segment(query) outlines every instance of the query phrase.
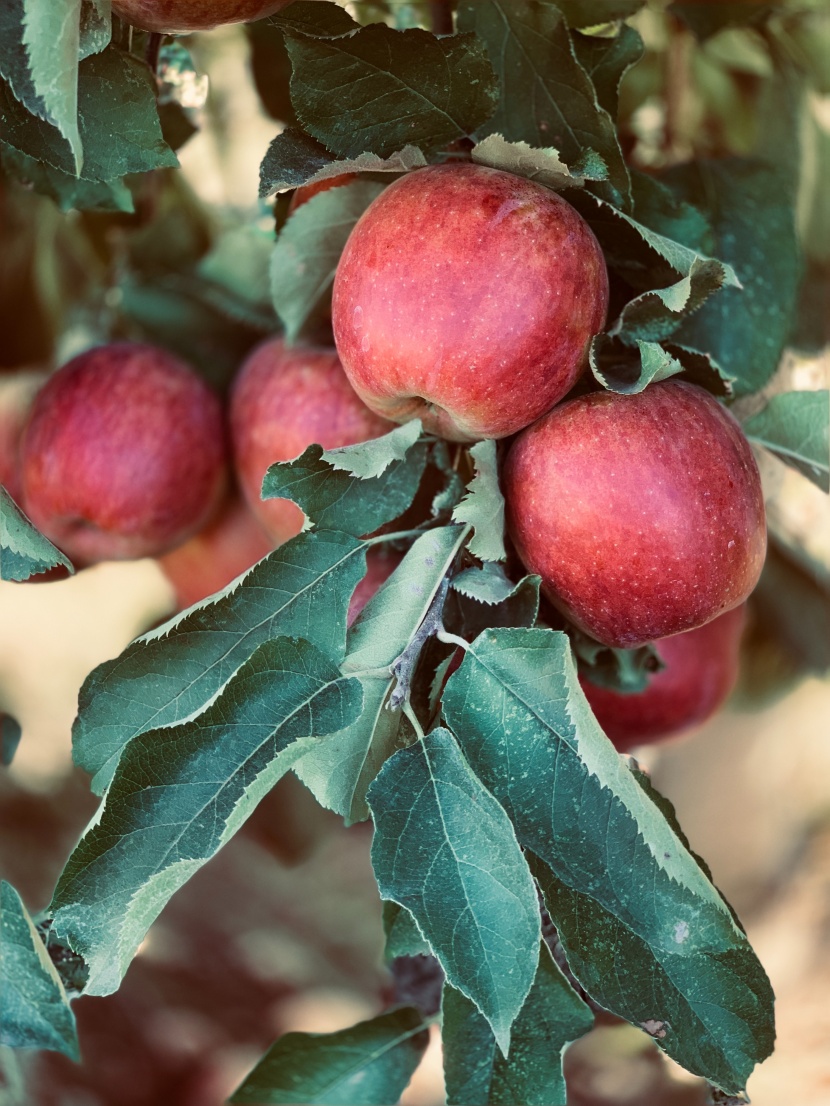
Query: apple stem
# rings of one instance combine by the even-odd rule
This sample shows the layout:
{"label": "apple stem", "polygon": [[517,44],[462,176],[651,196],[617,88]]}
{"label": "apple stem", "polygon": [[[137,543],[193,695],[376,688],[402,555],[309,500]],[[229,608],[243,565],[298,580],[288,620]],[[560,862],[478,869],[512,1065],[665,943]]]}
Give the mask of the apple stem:
{"label": "apple stem", "polygon": [[407,699],[403,704],[403,712],[412,726],[419,741],[423,741],[425,737],[424,731],[409,701]]}
{"label": "apple stem", "polygon": [[466,652],[470,647],[470,643],[464,639],[441,628],[436,634],[437,639],[443,643],[455,645]]}
{"label": "apple stem", "polygon": [[155,76],[157,73],[160,51],[162,43],[163,35],[157,32],[151,32],[148,37],[145,53],[145,59],[147,64]]}

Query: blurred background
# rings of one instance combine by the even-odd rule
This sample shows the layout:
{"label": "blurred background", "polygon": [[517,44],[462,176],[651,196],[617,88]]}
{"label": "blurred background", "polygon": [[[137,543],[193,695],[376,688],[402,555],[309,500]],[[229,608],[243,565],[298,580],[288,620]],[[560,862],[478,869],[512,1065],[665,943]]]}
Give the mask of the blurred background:
{"label": "blurred background", "polygon": [[[84,1062],[78,1066],[55,1054],[0,1053],[0,1102],[66,1106],[219,1106],[276,1036],[288,1030],[332,1031],[378,1012],[393,992],[382,958],[380,905],[369,862],[370,827],[345,828],[289,776],[266,798],[240,834],[178,894],[155,924],[118,994],[75,1003]],[[668,747],[640,750],[638,758],[677,809],[682,826],[743,921],[777,993],[778,1047],[748,1084],[754,1106],[830,1106],[830,714],[830,603],[830,515],[825,496],[793,471],[766,457],[762,464],[773,536],[769,570],[751,607],[740,684],[727,709],[698,734]],[[104,336],[143,336],[177,350],[222,389],[249,349],[276,325],[269,304],[267,269],[275,212],[257,200],[259,161],[289,112],[283,103],[260,99],[250,73],[280,64],[266,30],[230,28],[183,41],[191,61],[170,55],[168,128],[177,128],[182,169],[136,183],[136,215],[61,214],[51,201],[0,177],[0,370],[52,367]],[[68,580],[0,586],[0,708],[20,721],[23,736],[11,767],[0,768],[0,874],[16,886],[33,912],[45,907],[63,862],[97,805],[84,774],[72,768],[70,731],[80,685],[91,669],[177,610],[176,590],[158,561],[93,566]],[[662,18],[638,21],[649,51],[623,90],[621,111],[632,157],[645,167],[700,153],[746,152],[756,142],[765,78],[763,56],[751,28],[723,30],[686,58],[693,69],[679,107],[661,93],[668,54],[685,57]],[[662,1058],[645,1033],[609,1020],[568,1051],[567,1066],[573,1106],[689,1106],[709,1101],[702,1084]],[[830,146],[830,88],[817,87],[805,106],[804,182],[799,211],[806,239],[827,200],[824,159]],[[789,352],[767,391],[828,387],[830,359],[825,352]],[[409,1106],[437,1106],[444,1101],[438,1036],[403,1100]],[[419,5],[385,5],[397,20]],[[824,21],[813,36],[822,50],[830,41]],[[671,149],[666,147],[667,111],[672,115]]]}

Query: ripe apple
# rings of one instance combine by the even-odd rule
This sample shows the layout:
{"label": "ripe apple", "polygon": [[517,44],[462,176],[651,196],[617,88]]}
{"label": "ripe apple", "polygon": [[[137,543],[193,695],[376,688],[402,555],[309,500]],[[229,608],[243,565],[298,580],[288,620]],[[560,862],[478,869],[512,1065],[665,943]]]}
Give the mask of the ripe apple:
{"label": "ripe apple", "polygon": [[212,29],[216,26],[257,20],[274,13],[287,5],[292,0],[112,0],[112,9],[114,13],[131,25],[144,30],[165,33],[189,32]]}
{"label": "ripe apple", "polygon": [[128,559],[162,554],[204,526],[218,505],[226,486],[226,438],[220,400],[195,372],[167,351],[144,344],[112,343],[82,353],[53,374],[36,397],[20,451],[24,509],[34,523],[77,564],[113,559]]}
{"label": "ripe apple", "polygon": [[766,550],[765,512],[759,474],[750,447],[735,419],[708,393],[695,385],[670,380],[652,385],[638,395],[625,396],[603,391],[584,395],[560,405],[521,434],[512,445],[503,474],[509,528],[519,555],[530,572],[540,574],[546,595],[576,626],[606,645],[629,648],[700,626],[744,601],[758,581]]}
{"label": "ripe apple", "polygon": [[296,210],[315,196],[328,190],[346,185],[359,178],[359,173],[345,173],[301,186],[294,191],[289,205],[288,214],[293,214]]}
{"label": "ripe apple", "polygon": [[367,209],[350,235],[335,275],[332,316],[336,346],[353,387],[372,410],[398,423],[420,416],[426,430],[454,441],[510,436],[544,414],[569,391],[583,368],[589,341],[603,326],[608,302],[608,274],[599,244],[585,221],[564,199],[535,182],[473,163],[426,167],[396,180]]}
{"label": "ripe apple", "polygon": [[742,604],[706,624],[693,630],[658,640],[655,644],[665,667],[652,676],[647,688],[642,692],[626,694],[593,684],[588,674],[580,676],[580,682],[590,705],[602,728],[618,750],[624,752],[639,744],[657,741],[682,733],[700,725],[713,715],[729,696],[737,679],[741,636],[745,622],[746,604]]}
{"label": "ripe apple", "polygon": [[0,376],[0,485],[4,486],[15,501],[19,502],[21,497],[19,465],[19,447],[25,425],[36,394],[47,378],[47,372],[35,370],[22,370]]}
{"label": "ripe apple", "polygon": [[281,544],[301,531],[304,515],[296,503],[283,499],[263,501],[260,497],[263,475],[272,463],[294,459],[311,444],[318,443],[327,449],[354,444],[382,435],[391,429],[390,424],[367,409],[350,386],[334,349],[286,346],[281,338],[271,338],[259,346],[246,361],[236,379],[232,392],[230,418],[237,477],[250,507],[274,541]]}
{"label": "ripe apple", "polygon": [[160,567],[175,588],[179,610],[184,609],[219,591],[272,550],[273,545],[243,499],[237,495],[229,501],[215,520],[199,533],[177,548],[159,558]]}

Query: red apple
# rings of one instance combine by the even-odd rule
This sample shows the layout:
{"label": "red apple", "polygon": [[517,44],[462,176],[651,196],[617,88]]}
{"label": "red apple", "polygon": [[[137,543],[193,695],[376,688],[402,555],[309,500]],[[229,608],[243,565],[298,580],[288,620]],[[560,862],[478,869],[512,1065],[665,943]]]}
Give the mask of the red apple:
{"label": "red apple", "polygon": [[506,437],[521,429],[547,411],[569,391],[583,368],[589,341],[604,325],[608,298],[608,277],[602,252],[588,225],[564,199],[535,182],[472,163],[422,168],[395,181],[370,205],[351,233],[335,275],[332,314],[336,346],[353,387],[373,411],[399,423],[420,416],[426,430],[456,441]]}
{"label": "red apple", "polygon": [[685,382],[665,381],[629,397],[600,391],[565,402],[521,434],[510,449],[503,477],[510,533],[527,570],[540,575],[546,595],[576,626],[606,645],[630,648],[700,626],[744,601],[756,584],[764,561],[766,542],[764,505],[759,474],[749,445],[735,419],[707,391]]}
{"label": "red apple", "polygon": [[738,673],[740,642],[745,620],[745,604],[741,605],[696,629],[658,640],[655,644],[665,667],[652,676],[647,688],[642,692],[626,694],[595,685],[587,674],[580,677],[580,682],[590,705],[602,728],[618,750],[624,752],[639,744],[653,742],[680,734],[700,725],[713,715],[725,701],[734,687]]}
{"label": "red apple", "polygon": [[21,486],[19,468],[19,447],[25,425],[36,394],[47,378],[47,372],[35,370],[23,370],[0,377],[0,483],[18,503],[21,497]]}
{"label": "red apple", "polygon": [[260,496],[263,477],[270,464],[293,459],[315,442],[327,449],[354,444],[382,435],[391,429],[390,424],[367,409],[351,388],[334,349],[286,346],[281,338],[271,338],[257,348],[243,365],[233,387],[230,417],[237,476],[249,505],[274,541],[281,543],[301,532],[304,514],[296,504],[284,499],[263,501]]}
{"label": "red apple", "polygon": [[160,558],[159,563],[163,571],[175,588],[179,610],[184,609],[219,591],[271,551],[273,545],[242,498],[234,497],[224,508],[217,518],[199,533],[180,546]]}
{"label": "red apple", "polygon": [[347,619],[348,625],[352,624],[372,597],[398,566],[403,558],[401,554],[391,550],[378,548],[367,551],[367,569],[366,574],[357,585],[350,601]]}
{"label": "red apple", "polygon": [[112,12],[133,26],[145,30],[164,33],[189,32],[212,29],[216,26],[257,20],[273,13],[286,6],[292,0],[112,0]]}
{"label": "red apple", "polygon": [[110,559],[128,559],[162,554],[204,526],[218,505],[226,486],[226,438],[220,401],[204,381],[172,354],[150,345],[117,342],[82,353],[53,374],[37,396],[21,445],[23,506],[33,523],[74,561],[81,564]]}
{"label": "red apple", "polygon": [[315,196],[334,188],[346,185],[358,179],[360,174],[354,173],[345,173],[301,186],[294,191],[290,202],[288,211],[289,215],[293,213],[300,207]]}

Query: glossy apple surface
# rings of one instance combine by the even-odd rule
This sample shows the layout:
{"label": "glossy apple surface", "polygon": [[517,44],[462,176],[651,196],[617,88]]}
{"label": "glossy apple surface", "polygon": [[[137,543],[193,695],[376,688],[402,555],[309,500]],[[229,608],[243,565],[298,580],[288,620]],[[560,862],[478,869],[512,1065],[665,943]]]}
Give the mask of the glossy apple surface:
{"label": "glossy apple surface", "polygon": [[740,643],[745,621],[746,607],[741,605],[697,629],[662,639],[654,643],[665,667],[653,675],[644,691],[632,694],[625,694],[592,684],[589,673],[580,676],[580,682],[590,705],[604,731],[619,751],[625,752],[637,745],[661,740],[684,733],[703,724],[723,705],[736,684],[739,667]]}
{"label": "glossy apple surface", "polygon": [[176,590],[178,609],[184,609],[221,590],[272,550],[273,544],[266,534],[241,496],[229,500],[218,516],[207,527],[184,543],[159,559],[159,565]]}
{"label": "glossy apple surface", "polygon": [[165,33],[186,32],[208,30],[221,25],[253,21],[272,14],[287,5],[292,0],[112,0],[112,12],[133,26],[145,30]]}
{"label": "glossy apple surface", "polygon": [[25,426],[36,394],[47,378],[47,373],[36,370],[23,370],[0,376],[0,483],[18,503],[21,498],[21,485],[19,467],[19,448]]}
{"label": "glossy apple surface", "polygon": [[695,385],[669,381],[651,385],[638,395],[622,396],[608,392],[592,393],[564,403],[522,433],[512,445],[503,474],[509,529],[519,555],[530,572],[539,573],[546,596],[578,627],[608,646],[631,647],[698,627],[743,602],[754,588],[762,568],[766,546],[765,512],[759,474],[749,445],[735,419],[710,394]]}
{"label": "glossy apple surface", "polygon": [[336,346],[354,388],[374,411],[398,423],[420,416],[427,431],[458,441],[505,437],[521,429],[547,411],[569,391],[582,370],[590,338],[602,328],[607,310],[608,282],[604,258],[592,231],[571,205],[541,185],[504,172],[470,164],[427,167],[396,180],[370,205],[351,233],[335,275],[332,314]]}
{"label": "glossy apple surface", "polygon": [[20,448],[24,509],[34,523],[77,564],[160,555],[203,527],[216,509],[226,487],[226,435],[220,401],[204,381],[184,363],[161,348],[133,343],[112,343],[82,353],[53,374],[36,397]]}
{"label": "glossy apple surface", "polygon": [[263,476],[271,464],[296,458],[311,444],[318,443],[327,449],[354,444],[382,435],[392,429],[389,423],[372,413],[353,392],[334,349],[306,347],[286,347],[281,338],[273,338],[258,346],[243,366],[234,382],[230,414],[235,463],[239,483],[253,512],[276,543],[283,542],[301,532],[304,516],[297,504],[285,499],[263,501],[260,497]]}

